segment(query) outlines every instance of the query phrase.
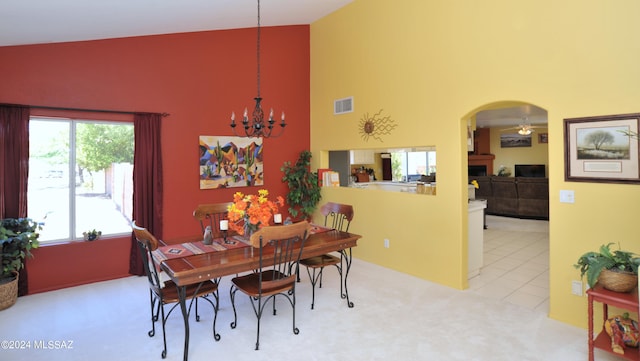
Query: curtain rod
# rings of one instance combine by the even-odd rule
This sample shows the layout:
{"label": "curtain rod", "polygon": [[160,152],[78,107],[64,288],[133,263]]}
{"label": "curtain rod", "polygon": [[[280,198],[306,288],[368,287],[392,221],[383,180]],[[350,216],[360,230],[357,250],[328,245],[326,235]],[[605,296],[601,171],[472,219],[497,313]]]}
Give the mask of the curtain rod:
{"label": "curtain rod", "polygon": [[[31,105],[27,107],[38,109],[47,109],[54,110],[73,111],[90,112],[103,113],[126,114],[137,114],[142,113],[146,114],[150,114],[153,112],[141,112],[127,111],[111,110],[89,109],[76,108],[64,107],[42,106]],[[171,114],[164,112],[159,114],[163,117],[167,117]]]}

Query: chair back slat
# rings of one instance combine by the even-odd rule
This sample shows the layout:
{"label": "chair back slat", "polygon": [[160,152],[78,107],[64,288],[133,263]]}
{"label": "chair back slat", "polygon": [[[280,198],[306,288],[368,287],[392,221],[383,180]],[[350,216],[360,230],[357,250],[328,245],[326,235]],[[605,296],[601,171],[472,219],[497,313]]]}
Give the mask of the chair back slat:
{"label": "chair back slat", "polygon": [[202,204],[197,206],[193,213],[194,218],[200,222],[201,230],[204,234],[206,226],[210,226],[214,234],[220,234],[219,224],[221,220],[227,219],[228,207],[234,202],[227,202],[225,203]]}
{"label": "chair back slat", "polygon": [[[283,285],[294,283],[298,269],[298,263],[303,250],[305,239],[306,241],[310,228],[310,224],[306,221],[288,225],[264,227],[252,235],[250,239],[252,246],[259,248],[259,255],[260,293],[283,286]],[[272,256],[274,260],[274,265],[265,267],[263,260],[268,256]]]}
{"label": "chair back slat", "polygon": [[340,231],[348,232],[349,227],[354,215],[353,207],[350,205],[336,203],[332,202],[328,202],[321,207],[321,213],[325,218],[324,225]]}
{"label": "chair back slat", "polygon": [[151,234],[147,229],[139,226],[133,220],[132,225],[133,231],[139,247],[144,269],[151,287],[157,290],[163,287],[162,286],[158,272],[157,264],[155,262],[151,252],[157,249],[159,243],[156,237]]}

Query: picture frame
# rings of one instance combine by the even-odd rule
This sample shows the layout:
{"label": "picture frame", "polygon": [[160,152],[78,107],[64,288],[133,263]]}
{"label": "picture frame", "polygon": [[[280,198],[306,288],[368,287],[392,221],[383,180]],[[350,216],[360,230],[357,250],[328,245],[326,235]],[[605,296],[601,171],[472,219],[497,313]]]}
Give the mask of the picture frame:
{"label": "picture frame", "polygon": [[199,177],[200,189],[220,189],[236,187],[261,186],[265,184],[263,174],[264,166],[263,162],[264,156],[263,138],[228,136],[214,136],[200,135],[199,140]]}
{"label": "picture frame", "polygon": [[501,148],[527,147],[532,147],[532,139],[531,134],[526,135],[522,135],[517,133],[511,134],[501,134],[500,138],[500,142]]}
{"label": "picture frame", "polygon": [[539,133],[538,136],[538,143],[543,144],[547,144],[548,142],[548,133]]}
{"label": "picture frame", "polygon": [[565,181],[584,182],[619,183],[640,183],[640,164],[638,148],[638,131],[640,124],[640,113],[625,114],[564,119],[565,176]]}

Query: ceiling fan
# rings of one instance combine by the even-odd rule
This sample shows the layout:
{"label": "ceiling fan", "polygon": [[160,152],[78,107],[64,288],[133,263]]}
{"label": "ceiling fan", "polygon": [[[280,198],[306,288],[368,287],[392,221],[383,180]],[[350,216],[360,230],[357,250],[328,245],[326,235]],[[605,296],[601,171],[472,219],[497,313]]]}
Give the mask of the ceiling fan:
{"label": "ceiling fan", "polygon": [[535,131],[533,130],[536,128],[544,128],[540,126],[533,126],[529,124],[520,124],[518,125],[519,126],[502,129],[500,130],[502,131],[517,130],[517,133],[521,135],[528,135]]}

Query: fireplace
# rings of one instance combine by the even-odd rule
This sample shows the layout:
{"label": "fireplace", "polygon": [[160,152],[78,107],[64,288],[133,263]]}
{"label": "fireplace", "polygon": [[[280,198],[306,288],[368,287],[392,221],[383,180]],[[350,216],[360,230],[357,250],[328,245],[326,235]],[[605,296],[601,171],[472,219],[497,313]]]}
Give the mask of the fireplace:
{"label": "fireplace", "polygon": [[482,166],[486,167],[486,171],[485,175],[493,175],[493,160],[495,159],[495,155],[491,154],[486,154],[480,155],[468,154],[468,164],[471,170],[471,166]]}
{"label": "fireplace", "polygon": [[487,174],[487,169],[486,165],[469,165],[468,168],[468,176],[486,176]]}

